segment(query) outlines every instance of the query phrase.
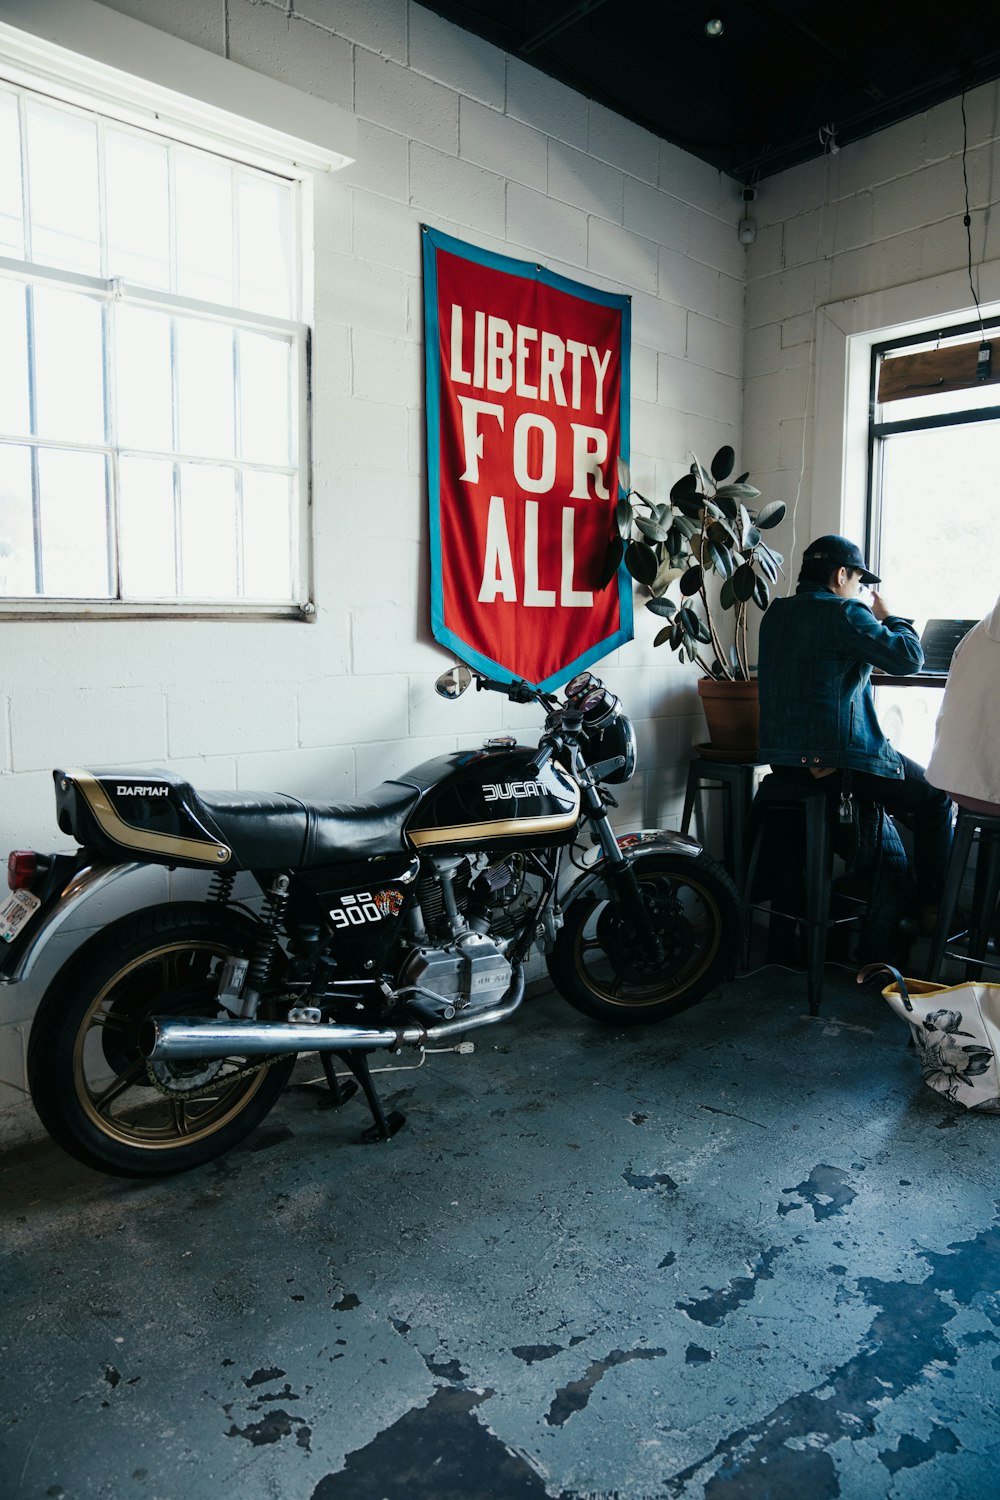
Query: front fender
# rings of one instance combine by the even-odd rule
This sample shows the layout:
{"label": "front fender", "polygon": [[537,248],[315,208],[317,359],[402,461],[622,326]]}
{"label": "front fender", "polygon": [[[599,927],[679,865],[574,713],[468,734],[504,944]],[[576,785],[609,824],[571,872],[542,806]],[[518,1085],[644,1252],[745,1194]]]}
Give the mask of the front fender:
{"label": "front fender", "polygon": [[53,935],[83,902],[122,876],[144,868],[144,864],[134,862],[115,865],[84,864],[73,873],[67,884],[37,911],[34,918],[16,937],[7,953],[0,952],[0,985],[11,985],[27,979],[38,957]]}
{"label": "front fender", "polygon": [[[695,839],[671,830],[652,829],[632,831],[616,835],[616,841],[630,864],[636,864],[649,854],[665,852],[696,858],[704,854],[703,846]],[[606,859],[601,855],[595,862],[562,896],[560,903],[564,909],[573,901],[603,883],[606,866]]]}

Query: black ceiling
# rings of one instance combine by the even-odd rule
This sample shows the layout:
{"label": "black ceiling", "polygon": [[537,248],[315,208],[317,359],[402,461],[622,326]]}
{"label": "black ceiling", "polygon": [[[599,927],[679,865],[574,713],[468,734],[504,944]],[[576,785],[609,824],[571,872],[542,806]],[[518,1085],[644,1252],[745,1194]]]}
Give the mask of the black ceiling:
{"label": "black ceiling", "polygon": [[[746,183],[824,153],[823,129],[833,126],[837,145],[845,145],[1000,75],[1000,0],[832,0],[828,5],[801,0],[421,0],[427,7]],[[704,26],[711,17],[724,22],[722,35],[710,39]]]}

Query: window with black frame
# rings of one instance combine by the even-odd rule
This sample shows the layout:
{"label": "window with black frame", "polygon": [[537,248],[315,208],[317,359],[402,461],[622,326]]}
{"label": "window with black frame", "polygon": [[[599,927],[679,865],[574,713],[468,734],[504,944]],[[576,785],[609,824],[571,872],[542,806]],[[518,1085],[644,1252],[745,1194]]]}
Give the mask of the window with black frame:
{"label": "window with black frame", "polygon": [[[872,349],[867,552],[882,577],[885,598],[895,612],[913,618],[922,632],[929,620],[978,620],[991,609],[997,598],[1000,543],[1000,319],[976,322],[887,341]],[[924,763],[930,752],[941,690],[883,688],[879,692],[879,710],[890,736],[907,754]]]}
{"label": "window with black frame", "polygon": [[1000,320],[942,330],[937,336],[899,339],[873,348],[870,442],[869,549],[892,592],[893,607],[916,618],[984,615],[996,600],[1000,512]]}

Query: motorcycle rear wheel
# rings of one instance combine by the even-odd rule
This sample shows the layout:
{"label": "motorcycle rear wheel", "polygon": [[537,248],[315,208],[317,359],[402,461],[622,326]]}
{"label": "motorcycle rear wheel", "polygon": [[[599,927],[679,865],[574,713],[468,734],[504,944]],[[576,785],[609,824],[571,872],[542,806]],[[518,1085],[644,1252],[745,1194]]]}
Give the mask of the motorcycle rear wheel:
{"label": "motorcycle rear wheel", "polygon": [[67,1152],[90,1167],[114,1175],[137,1178],[163,1177],[198,1166],[230,1149],[259,1123],[278,1097],[294,1066],[295,1055],[258,1067],[243,1057],[182,1065],[148,1065],[138,1049],[138,1032],[146,1016],[171,1014],[215,1018],[219,971],[227,957],[249,952],[255,926],[240,914],[191,903],[179,903],[136,913],[112,924],[82,946],[64,965],[47,990],[34,1021],[28,1048],[28,1081],[34,1105],[48,1132]]}
{"label": "motorcycle rear wheel", "polygon": [[604,889],[594,887],[571,902],[547,964],[554,985],[571,1006],[593,1018],[620,1026],[669,1019],[704,998],[731,969],[740,939],[739,895],[727,872],[708,857],[654,852],[637,859],[634,869],[646,904],[664,949],[655,960],[645,956],[642,942],[627,914],[621,919]]}

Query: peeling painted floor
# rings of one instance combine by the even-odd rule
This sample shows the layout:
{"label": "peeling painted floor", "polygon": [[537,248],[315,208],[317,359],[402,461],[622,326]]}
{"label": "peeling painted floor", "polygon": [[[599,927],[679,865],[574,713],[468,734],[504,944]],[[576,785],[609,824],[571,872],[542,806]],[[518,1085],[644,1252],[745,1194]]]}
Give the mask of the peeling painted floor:
{"label": "peeling painted floor", "polygon": [[902,1026],[878,997],[830,975],[821,1019],[805,1016],[803,977],[771,970],[737,981],[677,1021],[636,1033],[606,1032],[545,995],[508,1026],[476,1034],[475,1054],[431,1056],[422,1070],[382,1080],[385,1097],[408,1114],[408,1126],[386,1146],[353,1144],[367,1119],[359,1102],[324,1111],[320,1091],[297,1085],[241,1151],[183,1178],[148,1186],[97,1177],[45,1145],[0,1159],[4,1259],[0,1289],[0,1492],[6,1500],[268,1500],[819,1500],[996,1498],[1000,1479],[1000,1120],[956,1110],[923,1087]]}

